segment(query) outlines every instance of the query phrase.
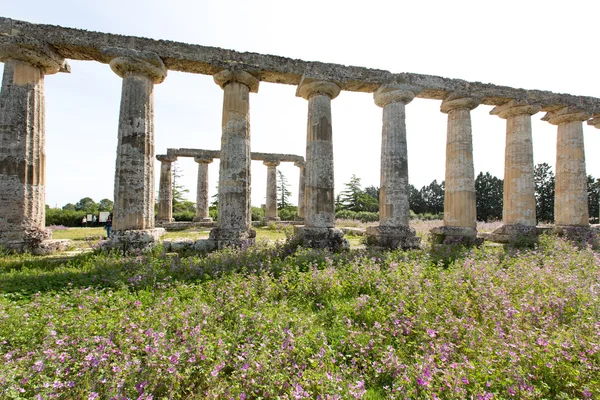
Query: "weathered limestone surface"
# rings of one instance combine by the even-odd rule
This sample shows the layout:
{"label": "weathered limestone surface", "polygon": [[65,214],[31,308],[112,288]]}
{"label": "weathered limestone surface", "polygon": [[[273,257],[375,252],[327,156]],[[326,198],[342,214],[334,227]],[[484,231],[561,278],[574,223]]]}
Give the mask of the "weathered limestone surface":
{"label": "weathered limestone surface", "polygon": [[196,205],[196,215],[193,221],[204,222],[213,222],[209,215],[209,201],[208,192],[209,188],[208,177],[208,165],[214,160],[211,158],[201,158],[195,157],[194,159],[198,164],[197,190]]}
{"label": "weathered limestone surface", "polygon": [[340,88],[331,82],[317,81],[301,83],[297,90],[297,96],[305,98],[308,102],[308,116],[305,179],[305,225],[295,230],[296,235],[300,242],[309,247],[315,247],[337,249],[348,247],[348,242],[343,238],[343,234],[339,229],[335,229],[333,149],[332,136],[331,101],[340,93]]}
{"label": "weathered limestone surface", "polygon": [[172,200],[172,162],[175,162],[178,158],[162,155],[155,156],[161,163],[159,186],[159,200],[157,220],[159,222],[173,222],[172,211],[173,204]]}
{"label": "weathered limestone surface", "polygon": [[438,235],[442,241],[449,237],[451,242],[458,237],[466,240],[476,237],[476,209],[475,186],[472,146],[471,122],[470,111],[479,105],[479,99],[465,97],[459,94],[450,96],[442,102],[441,111],[448,114],[446,158],[444,213],[444,226],[432,230],[432,235]]}
{"label": "weathered limestone surface", "polygon": [[266,200],[266,210],[265,221],[279,221],[280,219],[277,214],[277,172],[276,167],[281,163],[277,161],[264,161],[264,163],[267,167],[267,177]]}
{"label": "weathered limestone surface", "polygon": [[589,226],[587,180],[582,122],[589,118],[591,114],[574,109],[566,107],[547,114],[543,119],[554,125],[558,125],[557,142],[557,150],[555,192],[555,226]]}
{"label": "weathered limestone surface", "polygon": [[299,168],[299,177],[298,200],[298,210],[297,221],[303,221],[305,217],[305,161],[297,161],[293,164]]}
{"label": "weathered limestone surface", "polygon": [[114,242],[122,242],[128,246],[136,246],[132,242],[137,236],[142,244],[148,244],[146,239],[154,237],[154,233],[146,235],[129,233],[119,234],[120,231],[145,230],[152,230],[154,226],[154,111],[153,93],[154,84],[162,82],[168,74],[157,55],[114,49],[104,50],[114,57],[110,63],[111,68],[115,73],[123,78],[115,178],[113,221]]}
{"label": "weathered limestone surface", "polygon": [[[167,148],[167,155],[178,157],[193,157],[211,159],[220,158],[220,150],[190,149],[188,148]],[[289,154],[271,153],[251,152],[250,155],[251,160],[256,161],[269,161],[292,162],[304,162],[304,157],[296,155]]]}
{"label": "weathered limestone surface", "polygon": [[398,247],[406,249],[419,247],[420,239],[409,225],[409,216],[408,161],[406,135],[405,110],[405,105],[411,102],[415,94],[407,88],[392,86],[384,86],[374,93],[375,104],[383,108],[383,119],[381,153],[380,208],[379,226],[367,227],[368,242],[375,245],[394,248]]}
{"label": "weathered limestone surface", "polygon": [[210,234],[210,239],[215,241],[217,249],[226,246],[241,246],[253,244],[255,239],[255,232],[251,227],[250,178],[250,134],[249,93],[258,91],[259,80],[250,74],[242,71],[232,71],[226,70],[215,75],[214,80],[224,91],[219,179],[219,210],[218,227],[212,230]]}
{"label": "weathered limestone surface", "polygon": [[541,110],[539,106],[516,102],[512,101],[504,105],[495,107],[490,113],[507,120],[506,135],[503,208],[503,226],[499,228],[489,236],[490,240],[502,242],[511,242],[525,236],[536,236],[536,209],[531,116]]}
{"label": "weathered limestone surface", "polygon": [[53,74],[59,71],[65,64],[61,56],[44,43],[30,40],[23,43],[0,43],[0,61],[5,62],[0,100],[0,246],[17,251],[33,251],[54,248],[47,243],[41,244],[51,238],[51,233],[45,229],[45,186],[46,176],[45,165],[44,74]]}
{"label": "weathered limestone surface", "polygon": [[554,93],[546,91],[518,89],[490,84],[411,73],[392,73],[388,71],[327,63],[298,60],[283,57],[236,51],[205,46],[193,45],[177,42],[87,31],[50,25],[36,24],[0,17],[0,44],[8,42],[14,38],[30,37],[46,41],[56,48],[61,57],[79,60],[94,60],[105,63],[110,62],[111,57],[103,52],[103,48],[110,47],[130,48],[158,54],[168,69],[179,71],[212,75],[226,69],[239,69],[249,72],[261,81],[294,85],[299,85],[305,74],[315,79],[334,83],[343,90],[351,91],[374,92],[382,85],[394,83],[412,85],[422,88],[416,97],[431,99],[443,99],[453,92],[461,92],[466,96],[481,97],[483,105],[501,105],[513,99],[534,101],[541,106],[543,111],[549,111],[558,106],[576,106],[585,111],[600,113],[600,99],[589,97]]}

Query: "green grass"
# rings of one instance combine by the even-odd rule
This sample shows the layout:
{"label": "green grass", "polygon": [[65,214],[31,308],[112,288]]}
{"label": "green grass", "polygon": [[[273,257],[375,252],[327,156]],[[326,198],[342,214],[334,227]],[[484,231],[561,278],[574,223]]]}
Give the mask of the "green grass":
{"label": "green grass", "polygon": [[53,239],[60,239],[81,240],[85,240],[89,238],[93,238],[96,239],[100,237],[106,238],[106,230],[101,227],[96,227],[92,228],[69,228],[65,230],[54,230],[52,234]]}

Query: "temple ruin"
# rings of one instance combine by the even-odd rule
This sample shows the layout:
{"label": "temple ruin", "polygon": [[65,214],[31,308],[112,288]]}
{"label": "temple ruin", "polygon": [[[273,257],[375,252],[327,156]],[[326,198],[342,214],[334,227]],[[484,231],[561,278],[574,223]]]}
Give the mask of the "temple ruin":
{"label": "temple ruin", "polygon": [[[503,225],[490,238],[504,243],[519,236],[536,234],[531,115],[545,111],[544,121],[558,126],[555,205],[556,231],[579,233],[589,230],[583,131],[584,121],[600,129],[600,99],[538,90],[528,90],[413,73],[392,73],[388,71],[308,61],[167,41],[86,31],[0,18],[0,61],[5,62],[0,101],[0,245],[8,249],[24,250],[53,244],[44,225],[45,183],[44,76],[71,70],[66,59],[95,61],[106,64],[123,80],[115,177],[114,244],[152,244],[164,231],[154,226],[154,158],[153,87],[166,79],[169,70],[211,75],[224,92],[219,182],[219,223],[209,236],[216,247],[252,244],[255,236],[250,224],[250,162],[252,158],[250,138],[249,93],[258,93],[260,81],[298,86],[296,95],[307,100],[308,110],[306,151],[304,165],[304,224],[295,231],[297,239],[306,246],[338,249],[348,246],[341,231],[334,227],[333,128],[331,122],[331,103],[342,90],[372,93],[383,114],[381,164],[380,224],[368,231],[371,243],[388,247],[412,248],[419,245],[419,239],[409,227],[408,176],[405,116],[408,105],[414,97],[441,101],[440,111],[448,115],[447,133],[444,219],[443,226],[432,231],[442,241],[458,239],[475,240],[477,234],[471,123],[471,110],[482,104],[496,106],[490,113],[506,120],[506,134]],[[161,175],[168,179],[168,164],[176,155],[161,156]],[[198,156],[199,169],[214,157]],[[162,204],[161,218],[168,218],[167,204]],[[202,210],[196,217],[208,218]],[[264,160],[271,167],[276,161]]]}

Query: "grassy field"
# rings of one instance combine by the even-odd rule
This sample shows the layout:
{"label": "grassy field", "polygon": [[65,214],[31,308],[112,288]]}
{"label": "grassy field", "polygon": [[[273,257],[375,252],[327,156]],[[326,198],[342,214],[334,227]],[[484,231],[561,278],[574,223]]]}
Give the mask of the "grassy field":
{"label": "grassy field", "polygon": [[[3,255],[0,262],[0,398],[133,399],[277,398],[366,399],[408,398],[437,399],[563,399],[600,398],[600,254],[587,247],[579,248],[553,236],[543,236],[537,248],[517,250],[492,245],[476,249],[425,246],[422,250],[385,252],[360,249],[339,253],[300,249],[293,253],[284,247],[264,244],[245,250],[224,250],[205,255],[185,256],[161,253],[160,248],[151,253],[126,256],[116,253],[86,253],[61,262],[25,255]],[[264,227],[259,234],[274,239],[286,233]],[[422,236],[430,225],[415,225]]]}

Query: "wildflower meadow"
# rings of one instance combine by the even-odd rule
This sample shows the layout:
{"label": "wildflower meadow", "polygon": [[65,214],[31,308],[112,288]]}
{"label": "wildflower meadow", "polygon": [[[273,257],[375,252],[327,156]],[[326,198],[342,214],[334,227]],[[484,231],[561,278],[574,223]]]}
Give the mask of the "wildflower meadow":
{"label": "wildflower meadow", "polygon": [[430,246],[414,251],[378,251],[361,249],[338,253],[301,249],[291,253],[285,246],[262,244],[250,249],[223,250],[204,255],[165,253],[160,248],[145,254],[130,255],[102,252],[83,254],[67,261],[4,254],[0,259],[0,398],[5,399],[331,399],[600,399],[600,254],[589,247],[577,247],[557,237],[543,235],[534,249],[514,249],[491,245],[470,249],[459,247],[441,250]]}

